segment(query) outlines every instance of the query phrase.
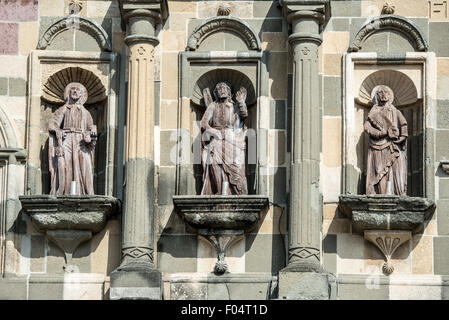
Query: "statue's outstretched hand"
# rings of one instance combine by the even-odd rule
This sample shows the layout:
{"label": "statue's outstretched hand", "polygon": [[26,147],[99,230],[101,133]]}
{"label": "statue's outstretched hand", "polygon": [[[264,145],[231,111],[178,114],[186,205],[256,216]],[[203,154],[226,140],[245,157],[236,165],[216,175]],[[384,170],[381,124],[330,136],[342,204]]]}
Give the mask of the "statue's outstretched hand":
{"label": "statue's outstretched hand", "polygon": [[236,94],[236,100],[241,103],[245,103],[247,95],[247,90],[243,87],[241,87]]}

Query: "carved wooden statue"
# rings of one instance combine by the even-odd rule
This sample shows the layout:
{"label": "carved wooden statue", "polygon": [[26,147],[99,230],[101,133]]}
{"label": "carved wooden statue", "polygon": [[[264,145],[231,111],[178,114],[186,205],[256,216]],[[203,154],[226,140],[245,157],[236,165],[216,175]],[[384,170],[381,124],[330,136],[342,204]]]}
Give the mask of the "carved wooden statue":
{"label": "carved wooden statue", "polygon": [[366,194],[378,194],[405,195],[407,188],[407,141],[408,133],[406,120],[400,111],[393,106],[394,95],[391,89],[385,85],[375,86],[372,92],[373,106],[369,113],[364,125],[364,130],[369,136],[369,146],[367,159],[366,184]]}
{"label": "carved wooden statue", "polygon": [[80,83],[73,82],[67,85],[64,92],[64,96],[65,104],[56,111],[49,124],[49,169],[51,177],[51,194],[65,195],[69,194],[74,195],[89,195],[94,194],[93,183],[93,172],[94,150],[96,142],[97,132],[96,126],[93,123],[92,117],[83,105],[87,99],[88,95],[86,88]]}
{"label": "carved wooden statue", "polygon": [[236,95],[237,104],[232,101],[231,85],[224,82],[219,82],[216,86],[214,92],[216,100],[213,102],[208,88],[203,91],[204,100],[207,107],[206,111],[201,120],[202,140],[203,187],[201,194],[206,195],[220,194],[221,195],[234,195],[247,194],[247,183],[245,169],[245,155],[246,145],[245,141],[246,131],[246,127],[243,122],[248,115],[247,107],[245,103],[247,92],[245,88],[240,88]]}

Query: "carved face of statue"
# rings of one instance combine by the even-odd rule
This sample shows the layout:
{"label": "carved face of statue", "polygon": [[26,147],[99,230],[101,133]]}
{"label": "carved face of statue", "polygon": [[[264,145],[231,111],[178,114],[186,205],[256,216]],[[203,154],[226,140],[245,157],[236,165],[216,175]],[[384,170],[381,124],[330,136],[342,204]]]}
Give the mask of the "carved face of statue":
{"label": "carved face of statue", "polygon": [[387,86],[383,85],[379,85],[374,88],[371,95],[373,104],[375,105],[382,106],[388,103],[393,103],[394,99],[394,95],[392,90]]}
{"label": "carved face of statue", "polygon": [[377,92],[377,95],[378,101],[385,103],[389,101],[390,97],[389,96],[389,92],[385,87],[381,87]]}
{"label": "carved face of statue", "polygon": [[80,83],[74,82],[72,82],[67,85],[64,92],[64,100],[69,103],[72,104],[76,103],[80,104],[84,104],[86,102],[87,98],[88,97],[86,88]]}
{"label": "carved face of statue", "polygon": [[232,95],[230,86],[228,86],[225,82],[221,82],[217,84],[214,91],[216,98],[221,100],[224,99],[231,98],[231,94]]}
{"label": "carved face of statue", "polygon": [[81,88],[77,86],[74,86],[69,89],[69,96],[73,101],[77,101],[80,97],[82,94],[82,90]]}

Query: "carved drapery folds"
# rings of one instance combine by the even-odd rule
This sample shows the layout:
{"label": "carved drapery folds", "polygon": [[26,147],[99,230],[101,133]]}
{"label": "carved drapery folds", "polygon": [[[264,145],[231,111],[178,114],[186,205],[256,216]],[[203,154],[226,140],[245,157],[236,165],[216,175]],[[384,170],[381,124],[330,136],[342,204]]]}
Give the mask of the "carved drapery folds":
{"label": "carved drapery folds", "polygon": [[384,15],[372,18],[363,25],[356,35],[348,51],[357,52],[362,48],[364,41],[370,37],[374,33],[386,30],[394,30],[399,32],[412,43],[416,51],[427,51],[428,47],[427,43],[418,28],[409,20],[400,16],[388,14],[390,15]]}
{"label": "carved drapery folds", "polygon": [[217,32],[224,31],[230,31],[238,35],[246,44],[249,50],[261,51],[261,44],[259,39],[245,22],[237,18],[225,16],[218,16],[220,17],[215,17],[208,20],[196,28],[190,36],[187,43],[186,51],[195,51],[207,37]]}
{"label": "carved drapery folds", "polygon": [[67,30],[74,28],[78,29],[87,33],[93,37],[97,42],[100,47],[102,51],[111,51],[112,49],[111,41],[108,35],[104,29],[94,21],[88,19],[80,16],[70,16],[61,19],[52,24],[43,34],[39,40],[37,49],[45,50],[52,42],[57,35]]}

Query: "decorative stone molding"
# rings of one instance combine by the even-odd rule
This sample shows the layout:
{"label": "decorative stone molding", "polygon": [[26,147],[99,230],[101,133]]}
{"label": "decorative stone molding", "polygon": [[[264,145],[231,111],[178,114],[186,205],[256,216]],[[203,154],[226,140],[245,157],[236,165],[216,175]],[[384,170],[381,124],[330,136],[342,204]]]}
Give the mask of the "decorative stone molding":
{"label": "decorative stone molding", "polygon": [[429,199],[416,197],[385,195],[341,195],[339,198],[339,209],[343,213],[350,219],[354,228],[359,232],[363,233],[365,238],[371,242],[384,254],[386,261],[382,268],[383,272],[387,275],[391,274],[394,269],[391,263],[391,257],[397,248],[404,243],[411,239],[412,235],[422,230],[425,221],[431,218],[436,208],[434,201]]}
{"label": "decorative stone molding", "polygon": [[217,32],[224,31],[230,31],[238,35],[246,44],[249,50],[261,51],[261,45],[260,40],[255,33],[247,23],[235,17],[221,16],[209,19],[194,29],[187,42],[186,51],[195,51],[207,37]]}
{"label": "decorative stone molding", "polygon": [[66,263],[64,268],[68,271],[67,267],[72,265],[72,257],[74,252],[80,244],[91,239],[93,234],[101,231],[106,225],[109,218],[118,213],[119,209],[119,203],[116,198],[108,196],[66,196],[39,195],[35,196],[19,196],[24,212],[29,215],[33,224],[38,231],[46,235],[50,241],[54,242],[64,253]]}
{"label": "decorative stone molding", "polygon": [[394,267],[391,262],[391,258],[395,251],[399,247],[404,243],[408,241],[412,238],[412,233],[409,231],[402,231],[380,230],[368,230],[364,232],[364,238],[374,244],[384,255],[386,260],[382,267],[383,274],[389,275],[394,272]]}
{"label": "decorative stone molding", "polygon": [[[84,17],[78,16],[73,17],[71,16],[60,19],[54,23],[44,32],[39,41],[37,49],[45,50],[52,42],[56,36],[62,32],[70,29],[76,27],[92,36],[96,40],[100,47],[104,51],[112,51],[112,47],[111,42],[107,33],[99,24]],[[74,22],[72,19],[76,19],[76,25]]]}
{"label": "decorative stone molding", "polygon": [[70,82],[78,82],[84,85],[88,92],[88,98],[86,103],[90,104],[102,101],[107,98],[105,85],[102,82],[93,72],[79,67],[69,67],[55,73],[49,77],[43,87],[43,91],[42,98],[51,103],[55,103],[60,104],[64,103],[63,94],[64,96],[64,89]]}
{"label": "decorative stone molding", "polygon": [[364,41],[376,32],[388,30],[394,30],[399,32],[411,41],[417,51],[427,51],[428,46],[420,30],[409,20],[403,17],[391,14],[371,18],[371,19],[363,25],[356,35],[348,51],[357,52],[362,48]]}
{"label": "decorative stone molding", "polygon": [[175,210],[183,219],[192,230],[198,234],[216,249],[217,255],[217,260],[214,267],[215,274],[222,274],[229,271],[227,263],[225,260],[226,251],[231,244],[242,238],[245,231],[248,231],[255,227],[259,219],[259,214],[264,208],[268,206],[268,197],[255,195],[223,196],[211,195],[213,196],[173,196],[173,201]]}
{"label": "decorative stone molding", "polygon": [[443,171],[447,174],[449,174],[449,160],[441,160],[440,163],[440,165]]}
{"label": "decorative stone molding", "polygon": [[360,104],[366,106],[372,106],[372,99],[371,95],[372,91],[377,85],[382,84],[391,88],[394,93],[394,98],[393,105],[400,107],[415,103],[418,99],[418,92],[416,87],[412,80],[405,74],[399,71],[384,69],[370,74],[363,82],[360,88],[358,97],[356,97],[356,101]]}

